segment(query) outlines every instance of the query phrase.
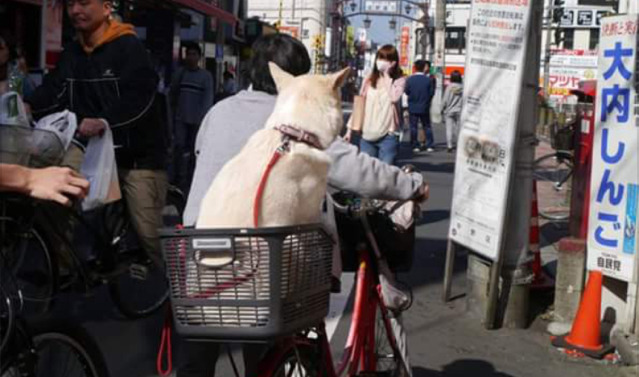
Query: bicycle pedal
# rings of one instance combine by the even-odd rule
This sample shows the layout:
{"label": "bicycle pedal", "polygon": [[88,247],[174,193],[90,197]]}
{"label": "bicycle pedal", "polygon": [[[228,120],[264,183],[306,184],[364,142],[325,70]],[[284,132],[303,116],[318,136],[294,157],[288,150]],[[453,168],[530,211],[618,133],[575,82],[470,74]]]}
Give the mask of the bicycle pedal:
{"label": "bicycle pedal", "polygon": [[134,263],[129,266],[129,274],[132,278],[140,280],[147,280],[149,271],[149,269],[146,265],[139,263]]}

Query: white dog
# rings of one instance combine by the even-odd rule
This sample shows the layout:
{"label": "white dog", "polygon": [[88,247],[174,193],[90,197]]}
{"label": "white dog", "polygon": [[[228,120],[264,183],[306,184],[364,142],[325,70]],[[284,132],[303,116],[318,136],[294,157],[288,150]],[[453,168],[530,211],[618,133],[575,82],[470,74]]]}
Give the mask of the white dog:
{"label": "white dog", "polygon": [[[343,126],[339,89],[347,78],[349,69],[325,76],[317,75],[292,76],[270,62],[269,67],[279,93],[274,110],[262,130],[255,133],[239,153],[222,168],[209,188],[202,202],[196,228],[242,228],[286,226],[321,222],[321,204],[326,193],[327,177],[331,159],[324,151],[339,134]],[[235,240],[234,246],[235,254],[228,246],[211,252],[196,249],[192,260],[187,261],[186,282],[187,294],[193,297],[230,300],[245,299],[270,299],[268,270],[269,262],[269,248],[264,240]],[[202,307],[187,308],[177,316],[205,316],[208,323],[223,326],[252,326],[266,323],[269,317],[268,308]],[[282,294],[300,284],[299,279],[308,278],[308,274],[299,271],[298,259],[313,259],[302,254],[315,251],[301,246],[287,265],[283,267]],[[265,171],[279,149],[281,153],[267,175]],[[256,199],[258,188],[264,182],[261,198]],[[218,289],[226,285],[235,289]],[[293,244],[303,241],[294,239]],[[257,225],[254,217],[257,212]]]}
{"label": "white dog", "polygon": [[205,195],[201,205],[196,228],[243,228],[254,227],[253,217],[254,201],[262,177],[275,152],[282,144],[284,134],[276,128],[284,125],[315,135],[318,145],[314,146],[292,139],[288,148],[272,169],[266,180],[262,198],[259,202],[258,227],[295,225],[320,222],[321,204],[326,192],[327,176],[332,159],[322,150],[330,145],[342,130],[343,122],[339,90],[350,72],[348,68],[337,73],[326,75],[306,75],[295,77],[282,70],[272,62],[268,64],[279,93],[275,107],[264,128],[253,135],[241,151],[222,168]]}

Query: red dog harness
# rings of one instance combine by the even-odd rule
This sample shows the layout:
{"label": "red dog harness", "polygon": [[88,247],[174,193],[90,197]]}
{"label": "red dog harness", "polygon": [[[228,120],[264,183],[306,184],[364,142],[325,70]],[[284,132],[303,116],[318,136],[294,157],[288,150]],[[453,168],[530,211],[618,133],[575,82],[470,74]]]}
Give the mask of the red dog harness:
{"label": "red dog harness", "polygon": [[259,211],[262,197],[268,177],[273,168],[282,156],[290,150],[290,141],[295,141],[302,142],[312,147],[319,149],[323,149],[318,137],[313,134],[289,125],[279,125],[274,128],[282,133],[282,142],[280,145],[274,152],[262,175],[253,203],[253,219],[254,227],[258,228]]}

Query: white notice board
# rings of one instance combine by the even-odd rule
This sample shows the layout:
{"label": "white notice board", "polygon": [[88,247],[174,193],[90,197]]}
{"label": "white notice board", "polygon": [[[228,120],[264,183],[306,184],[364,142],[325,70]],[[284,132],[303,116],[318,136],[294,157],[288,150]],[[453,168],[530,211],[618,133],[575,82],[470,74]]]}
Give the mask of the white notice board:
{"label": "white notice board", "polygon": [[493,260],[497,260],[503,239],[503,234],[511,176],[514,161],[517,124],[523,80],[523,71],[527,36],[531,21],[531,2],[527,0],[473,0],[468,40],[464,89],[464,106],[462,116],[462,127],[458,142],[449,238]]}

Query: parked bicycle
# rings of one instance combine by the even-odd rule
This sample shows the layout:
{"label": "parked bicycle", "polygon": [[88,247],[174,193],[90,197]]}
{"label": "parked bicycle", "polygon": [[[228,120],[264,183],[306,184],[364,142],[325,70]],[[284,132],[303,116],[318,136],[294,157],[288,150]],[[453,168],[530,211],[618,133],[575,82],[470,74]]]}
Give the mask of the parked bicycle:
{"label": "parked bicycle", "polygon": [[568,125],[560,128],[556,122],[551,125],[551,147],[555,150],[551,153],[543,155],[534,161],[533,172],[533,178],[537,182],[539,213],[543,218],[553,221],[564,221],[568,219],[570,215],[571,185],[571,179],[574,172],[574,136],[575,130],[573,125]]}
{"label": "parked bicycle", "polygon": [[[269,350],[259,365],[259,377],[286,376],[351,376],[380,373],[396,376],[411,375],[400,312],[411,306],[411,295],[399,289],[376,236],[380,234],[375,218],[389,209],[385,202],[364,200],[347,194],[334,195],[338,212],[362,227],[356,234],[357,272],[355,303],[349,334],[341,361],[335,366],[323,318],[328,314],[333,242],[319,225],[249,229],[167,229],[162,232],[162,243],[171,289],[171,302],[176,331],[188,339],[212,341],[225,343],[236,341],[267,342]],[[412,254],[414,225],[405,231]]]}
{"label": "parked bicycle", "polygon": [[0,259],[0,377],[108,377],[108,372],[101,353],[92,338],[80,327],[66,323],[28,323],[21,315],[24,302],[16,277],[4,258]]}
{"label": "parked bicycle", "polygon": [[[150,260],[144,251],[139,247],[126,210],[126,202],[122,200],[87,213],[15,194],[1,194],[0,199],[0,255],[7,267],[16,277],[25,302],[42,310],[46,310],[52,299],[61,290],[81,287],[88,293],[97,285],[108,284],[110,293],[119,310],[130,319],[147,315],[160,308],[168,297],[168,286],[163,268]],[[65,151],[55,135],[47,131],[22,127],[0,126],[0,161],[18,163],[32,167],[41,167],[59,164]],[[181,216],[185,203],[182,193],[178,189],[171,187],[167,195],[166,213]],[[70,240],[63,227],[58,226],[61,218],[73,217],[75,240]],[[61,282],[60,267],[62,261],[66,266],[66,274]],[[58,242],[64,242],[65,248],[59,248]],[[88,249],[94,252],[88,256],[84,251]],[[66,216],[57,216],[62,212]]]}

